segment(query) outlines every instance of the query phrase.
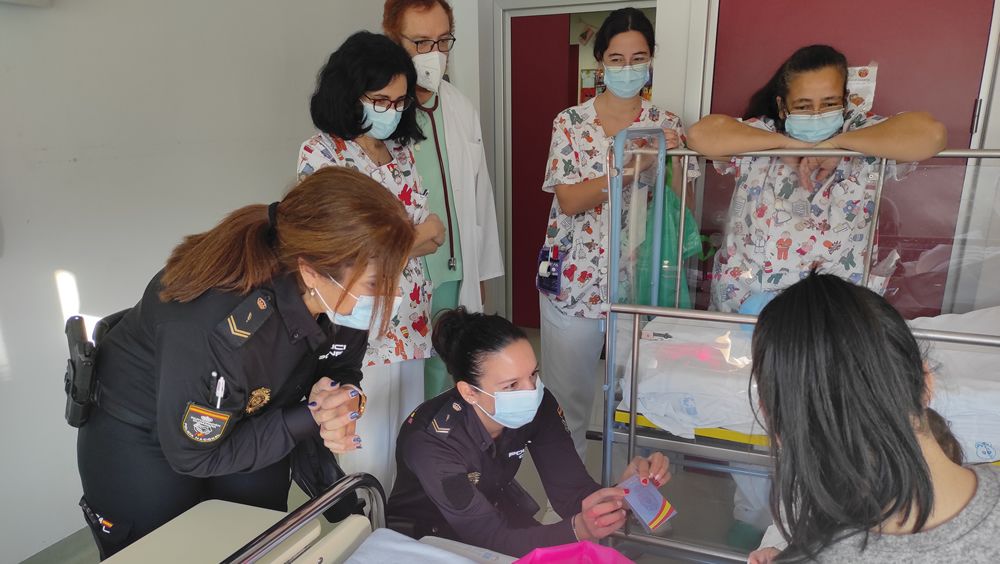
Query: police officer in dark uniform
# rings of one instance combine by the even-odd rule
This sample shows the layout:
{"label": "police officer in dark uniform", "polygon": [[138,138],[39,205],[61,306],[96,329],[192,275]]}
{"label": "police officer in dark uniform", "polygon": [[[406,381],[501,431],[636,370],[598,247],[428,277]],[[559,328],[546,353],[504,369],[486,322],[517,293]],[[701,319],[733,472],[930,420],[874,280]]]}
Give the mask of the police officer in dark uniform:
{"label": "police officer in dark uniform", "polygon": [[[386,509],[389,527],[418,539],[429,534],[520,557],[535,548],[603,538],[625,524],[622,488],[601,488],[588,474],[577,453],[555,397],[543,387],[533,349],[522,331],[501,317],[469,313],[460,308],[441,312],[432,331],[434,346],[456,383],[456,387],[420,405],[401,427],[397,443],[397,477]],[[530,452],[553,509],[563,518],[562,522],[543,526],[533,518],[539,507],[514,479],[526,451]],[[640,478],[660,485],[669,480],[668,461],[660,452],[648,458],[637,457],[627,466],[622,480],[638,472]]]}
{"label": "police officer in dark uniform", "polygon": [[361,447],[353,426],[364,410],[364,396],[359,387],[369,327],[384,330],[392,314],[397,283],[415,234],[400,202],[365,175],[344,168],[329,168],[308,177],[272,206],[254,205],[236,210],[210,231],[185,238],[147,287],[141,300],[107,334],[98,347],[96,405],[78,436],[78,461],[84,494],[81,504],[104,559],[203,500],[219,499],[285,511],[289,486],[289,456],[297,446],[311,441],[339,454]]}

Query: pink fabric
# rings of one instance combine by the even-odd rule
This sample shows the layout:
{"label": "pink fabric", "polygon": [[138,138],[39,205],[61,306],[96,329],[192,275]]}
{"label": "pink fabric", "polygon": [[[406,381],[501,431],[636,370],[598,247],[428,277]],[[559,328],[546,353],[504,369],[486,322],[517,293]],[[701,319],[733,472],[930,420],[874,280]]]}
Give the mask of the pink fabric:
{"label": "pink fabric", "polygon": [[615,549],[598,545],[589,541],[581,541],[576,543],[536,549],[514,563],[516,564],[634,564],[632,560],[625,557]]}

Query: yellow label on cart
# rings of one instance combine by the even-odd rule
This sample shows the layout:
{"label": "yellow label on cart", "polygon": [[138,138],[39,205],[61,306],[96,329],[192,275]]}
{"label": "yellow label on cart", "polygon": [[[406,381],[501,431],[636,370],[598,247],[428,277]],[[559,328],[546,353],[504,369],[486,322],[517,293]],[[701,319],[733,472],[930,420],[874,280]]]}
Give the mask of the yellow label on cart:
{"label": "yellow label on cart", "polygon": [[[724,440],[732,442],[766,447],[770,444],[766,435],[754,434],[747,434],[721,428],[695,428],[695,436],[702,437]],[[637,414],[637,426],[652,429],[660,429],[653,422],[641,414]],[[619,423],[629,423],[629,413],[621,410],[616,410],[615,415],[615,421]],[[1000,467],[1000,461],[996,461],[988,464]]]}
{"label": "yellow label on cart", "polygon": [[[709,438],[756,446],[769,446],[768,436],[759,434],[748,434],[721,428],[695,428],[695,436]],[[660,429],[653,422],[641,414],[637,414],[637,426],[653,429]],[[615,415],[615,421],[619,423],[629,423],[629,414],[621,410],[616,410]]]}

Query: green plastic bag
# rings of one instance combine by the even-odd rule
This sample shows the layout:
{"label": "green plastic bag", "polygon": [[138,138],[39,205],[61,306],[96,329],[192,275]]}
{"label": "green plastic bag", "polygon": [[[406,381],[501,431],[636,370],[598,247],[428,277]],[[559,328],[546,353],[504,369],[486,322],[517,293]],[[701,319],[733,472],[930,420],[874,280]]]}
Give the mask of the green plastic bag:
{"label": "green plastic bag", "polygon": [[[653,304],[650,285],[653,270],[652,263],[652,243],[654,239],[654,203],[650,202],[647,211],[645,238],[638,251],[635,282],[636,303],[640,305],[655,305],[663,307],[691,308],[691,300],[686,279],[683,273],[681,279],[680,305],[675,305],[676,269],[683,264],[676,259],[679,240],[680,208],[681,204],[680,199],[671,187],[673,174],[671,157],[667,157],[663,204],[662,230],[659,235],[661,256],[661,265],[668,265],[658,269],[660,277],[657,303]],[[699,228],[691,211],[685,208],[684,240],[683,257],[688,258],[697,254],[702,250]]]}

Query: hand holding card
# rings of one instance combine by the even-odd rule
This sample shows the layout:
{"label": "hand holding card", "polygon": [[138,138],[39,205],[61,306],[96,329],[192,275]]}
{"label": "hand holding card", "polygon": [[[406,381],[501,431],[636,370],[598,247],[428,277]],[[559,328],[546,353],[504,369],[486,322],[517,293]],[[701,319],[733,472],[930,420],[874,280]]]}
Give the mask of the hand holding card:
{"label": "hand holding card", "polygon": [[631,508],[640,522],[642,522],[649,532],[653,532],[677,513],[672,506],[660,493],[656,485],[648,480],[645,486],[637,475],[632,475],[617,486],[625,490],[625,501]]}

